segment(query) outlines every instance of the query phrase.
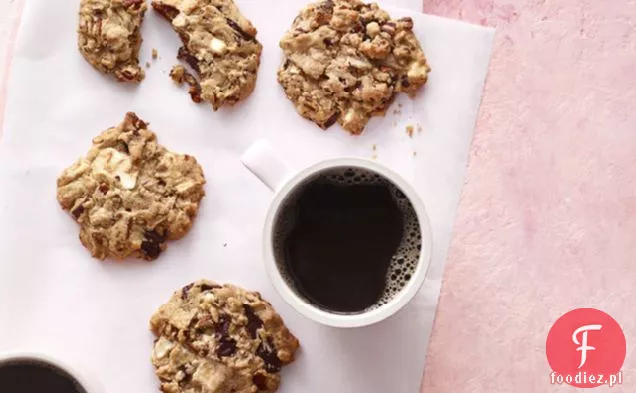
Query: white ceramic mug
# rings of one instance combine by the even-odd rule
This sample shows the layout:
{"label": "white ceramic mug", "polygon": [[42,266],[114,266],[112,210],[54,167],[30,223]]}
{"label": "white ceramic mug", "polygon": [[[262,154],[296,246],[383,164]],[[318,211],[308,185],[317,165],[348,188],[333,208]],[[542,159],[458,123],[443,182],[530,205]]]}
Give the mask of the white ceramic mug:
{"label": "white ceramic mug", "polygon": [[[267,141],[261,140],[250,147],[242,157],[242,163],[275,193],[265,221],[263,235],[263,253],[267,272],[275,288],[285,301],[303,315],[319,323],[334,327],[360,327],[370,325],[385,319],[394,314],[403,307],[417,294],[423,283],[430,263],[432,240],[429,220],[423,203],[413,188],[400,176],[384,166],[370,160],[358,158],[347,158],[326,160],[299,171],[295,170],[273,151]],[[360,313],[351,314],[330,312],[308,302],[291,287],[284,278],[274,255],[273,235],[275,223],[286,198],[309,178],[326,170],[346,167],[356,168],[375,173],[388,180],[402,192],[410,202],[416,213],[420,228],[422,245],[417,265],[408,283],[385,304]]]}
{"label": "white ceramic mug", "polygon": [[[58,370],[70,377],[69,379],[75,382],[87,393],[105,393],[103,387],[99,384],[97,380],[93,378],[85,372],[80,372],[79,370],[60,360],[42,353],[28,352],[12,352],[8,353],[0,354],[0,369],[4,366],[15,364],[35,364],[48,366],[55,370]],[[0,386],[0,393],[2,390],[2,386]]]}

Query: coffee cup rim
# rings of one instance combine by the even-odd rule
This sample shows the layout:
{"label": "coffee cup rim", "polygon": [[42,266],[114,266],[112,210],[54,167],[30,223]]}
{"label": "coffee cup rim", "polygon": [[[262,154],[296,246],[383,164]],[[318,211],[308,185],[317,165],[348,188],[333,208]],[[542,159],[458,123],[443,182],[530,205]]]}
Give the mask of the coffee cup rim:
{"label": "coffee cup rim", "polygon": [[56,368],[57,368],[66,373],[76,381],[86,393],[104,393],[104,390],[100,384],[98,384],[96,380],[84,372],[80,372],[77,368],[72,366],[68,363],[54,356],[42,352],[28,351],[10,351],[0,353],[0,367],[15,362],[35,362],[44,363]]}
{"label": "coffee cup rim", "polygon": [[[421,288],[426,278],[432,255],[432,235],[430,221],[423,202],[411,185],[399,175],[384,165],[362,158],[339,158],[325,160],[301,170],[292,175],[276,192],[267,213],[263,234],[263,251],[266,270],[274,287],[284,300],[297,311],[306,317],[321,324],[333,327],[350,328],[368,326],[384,320],[397,312],[412,300]],[[282,276],[275,258],[272,241],[274,222],[281,204],[290,193],[299,185],[308,178],[317,173],[328,169],[339,167],[351,167],[363,169],[377,173],[389,180],[403,192],[415,210],[420,227],[422,245],[417,266],[406,286],[387,303],[366,312],[351,314],[344,314],[327,311],[309,303],[297,295]]]}

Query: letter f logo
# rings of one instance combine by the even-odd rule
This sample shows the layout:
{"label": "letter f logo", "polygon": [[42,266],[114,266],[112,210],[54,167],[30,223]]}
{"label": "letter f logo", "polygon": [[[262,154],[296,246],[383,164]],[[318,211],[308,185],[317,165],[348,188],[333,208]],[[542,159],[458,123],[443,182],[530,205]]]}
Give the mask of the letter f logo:
{"label": "letter f logo", "polygon": [[[578,368],[583,367],[586,362],[587,355],[587,351],[591,350],[595,350],[596,348],[588,345],[588,331],[593,330],[601,330],[602,325],[587,325],[579,328],[575,330],[572,336],[573,342],[577,345],[582,345],[575,350],[581,351],[581,362]],[[577,337],[582,331],[582,338],[580,343]]]}

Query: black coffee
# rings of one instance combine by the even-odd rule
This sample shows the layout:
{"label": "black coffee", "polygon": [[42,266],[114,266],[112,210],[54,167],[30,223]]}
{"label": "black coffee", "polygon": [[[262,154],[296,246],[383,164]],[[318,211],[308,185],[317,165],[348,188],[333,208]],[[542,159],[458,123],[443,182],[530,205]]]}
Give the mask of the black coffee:
{"label": "black coffee", "polygon": [[294,287],[300,295],[321,308],[344,313],[359,312],[388,301],[409,279],[419,254],[419,224],[416,231],[413,223],[418,223],[411,206],[403,195],[394,185],[374,174],[360,170],[345,169],[320,175],[302,186],[283,206],[282,218],[274,233],[279,238],[274,240],[280,249],[278,257]]}
{"label": "black coffee", "polygon": [[17,361],[0,365],[0,392],[5,393],[86,393],[75,379],[62,370],[46,363],[27,361]]}

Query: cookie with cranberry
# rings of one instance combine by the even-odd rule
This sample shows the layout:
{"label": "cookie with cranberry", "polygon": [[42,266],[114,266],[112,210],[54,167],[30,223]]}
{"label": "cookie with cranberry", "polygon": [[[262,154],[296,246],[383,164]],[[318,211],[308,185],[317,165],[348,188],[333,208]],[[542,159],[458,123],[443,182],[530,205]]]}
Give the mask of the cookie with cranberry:
{"label": "cookie with cranberry", "polygon": [[278,389],[281,379],[280,372],[283,367],[293,361],[299,345],[298,339],[290,332],[272,306],[256,292],[251,292],[230,284],[221,285],[207,280],[201,280],[190,284],[175,292],[169,301],[161,307],[151,318],[150,325],[156,339],[151,357],[162,391],[166,393],[254,393],[258,392],[273,393]]}
{"label": "cookie with cranberry", "polygon": [[85,157],[81,158],[63,172],[57,180],[57,199],[63,209],[69,212],[80,227],[80,241],[97,258],[124,259],[131,256],[148,260],[155,260],[167,246],[167,241],[181,239],[190,230],[204,194],[205,181],[202,169],[194,157],[172,152],[158,144],[155,133],[135,113],[128,113],[121,124],[108,129],[92,140],[92,146]]}

